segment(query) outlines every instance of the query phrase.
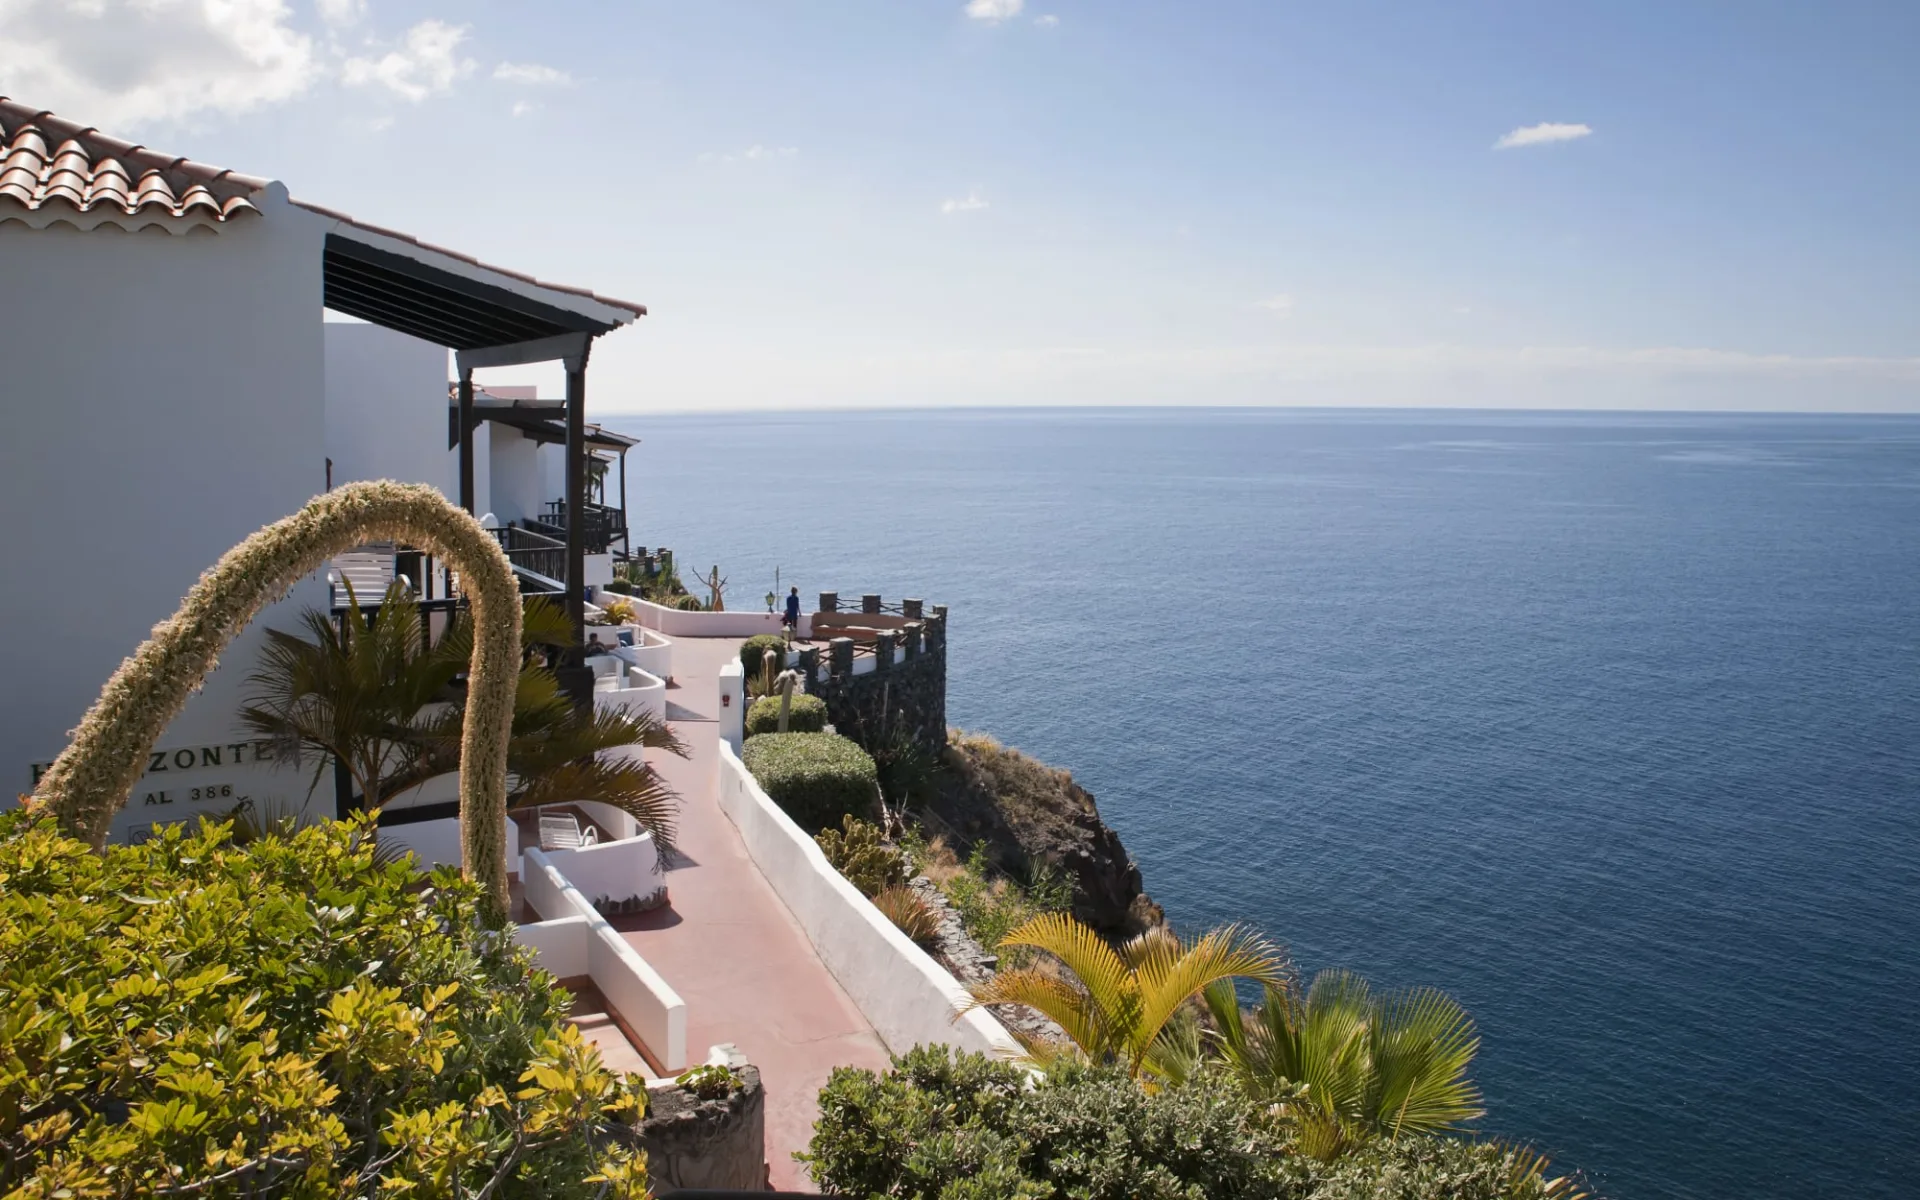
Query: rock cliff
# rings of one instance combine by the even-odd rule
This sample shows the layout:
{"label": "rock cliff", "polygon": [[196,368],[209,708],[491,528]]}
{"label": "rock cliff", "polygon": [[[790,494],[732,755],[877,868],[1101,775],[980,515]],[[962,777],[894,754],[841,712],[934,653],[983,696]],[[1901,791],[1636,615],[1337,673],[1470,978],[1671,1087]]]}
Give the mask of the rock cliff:
{"label": "rock cliff", "polygon": [[932,823],[968,843],[983,843],[996,866],[1019,879],[1040,862],[1064,872],[1075,886],[1074,915],[1110,939],[1119,940],[1164,922],[1164,913],[1144,892],[1140,874],[1117,834],[1101,820],[1095,800],[1068,772],[1045,765],[986,736],[955,731],[950,734],[945,766],[925,807]]}

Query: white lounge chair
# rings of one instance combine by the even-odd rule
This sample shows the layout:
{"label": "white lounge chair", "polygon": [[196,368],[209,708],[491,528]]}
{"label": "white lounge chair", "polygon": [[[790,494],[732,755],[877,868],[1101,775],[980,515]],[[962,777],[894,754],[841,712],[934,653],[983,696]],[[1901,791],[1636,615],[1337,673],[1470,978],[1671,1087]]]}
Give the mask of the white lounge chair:
{"label": "white lounge chair", "polygon": [[578,818],[571,814],[561,813],[541,813],[539,820],[540,845],[543,850],[576,849],[597,844],[599,831],[590,825],[583,831]]}

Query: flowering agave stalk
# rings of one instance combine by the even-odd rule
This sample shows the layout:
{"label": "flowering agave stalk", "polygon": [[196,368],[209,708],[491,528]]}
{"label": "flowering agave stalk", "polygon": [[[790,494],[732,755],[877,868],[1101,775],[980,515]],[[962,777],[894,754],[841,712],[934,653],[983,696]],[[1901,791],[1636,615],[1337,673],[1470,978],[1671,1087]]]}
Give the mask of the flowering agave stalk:
{"label": "flowering agave stalk", "polygon": [[312,500],[298,512],[258,531],[225,554],[191,589],[180,606],[116,671],[33,793],[33,805],[53,814],[65,830],[99,850],[144,767],[152,746],[216,665],[220,652],[259,612],[333,557],[367,541],[396,540],[426,548],[458,569],[471,607],[475,634],[461,742],[460,817],[464,869],[485,888],[491,920],[504,920],[508,902],[505,818],[507,751],[520,665],[521,601],[505,552],[476,520],[429,486],[379,481],[348,484]]}

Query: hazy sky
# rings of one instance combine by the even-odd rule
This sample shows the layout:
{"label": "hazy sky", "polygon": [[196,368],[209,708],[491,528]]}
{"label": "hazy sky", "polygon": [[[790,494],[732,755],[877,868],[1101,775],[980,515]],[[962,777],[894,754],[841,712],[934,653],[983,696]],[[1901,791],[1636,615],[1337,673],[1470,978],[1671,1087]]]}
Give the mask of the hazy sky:
{"label": "hazy sky", "polygon": [[470,0],[0,0],[0,92],[153,145],[286,182],[294,194],[500,264],[650,305],[652,315],[598,346],[589,385],[595,413],[769,406],[1150,403],[1920,409],[1920,2],[1337,0],[849,0],[497,2]]}

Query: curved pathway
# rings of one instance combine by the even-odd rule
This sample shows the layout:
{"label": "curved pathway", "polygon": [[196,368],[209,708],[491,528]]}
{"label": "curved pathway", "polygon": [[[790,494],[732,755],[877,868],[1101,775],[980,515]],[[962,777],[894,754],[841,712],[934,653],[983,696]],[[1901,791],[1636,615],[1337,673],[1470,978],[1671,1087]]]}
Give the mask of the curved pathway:
{"label": "curved pathway", "polygon": [[890,1061],[884,1044],[817,956],[809,939],[748,856],[736,830],[717,804],[718,670],[737,654],[741,639],[675,638],[673,662],[676,685],[668,691],[670,725],[692,749],[690,758],[648,754],[682,799],[678,838],[680,854],[666,876],[671,903],[668,908],[612,922],[688,1003],[688,1055],[697,1063],[712,1044],[733,1043],[760,1072],[766,1092],[766,1152],[775,1188],[809,1188],[806,1170],[790,1156],[810,1139],[818,1091],[838,1064],[884,1069]]}

